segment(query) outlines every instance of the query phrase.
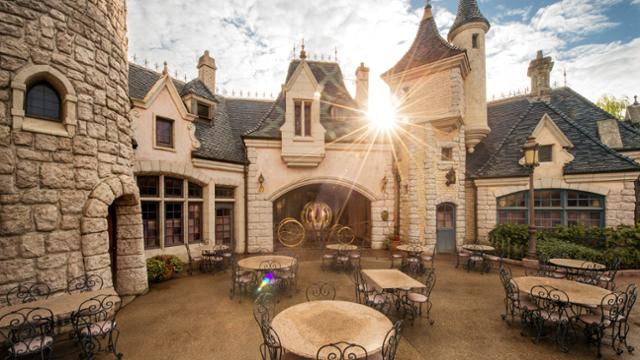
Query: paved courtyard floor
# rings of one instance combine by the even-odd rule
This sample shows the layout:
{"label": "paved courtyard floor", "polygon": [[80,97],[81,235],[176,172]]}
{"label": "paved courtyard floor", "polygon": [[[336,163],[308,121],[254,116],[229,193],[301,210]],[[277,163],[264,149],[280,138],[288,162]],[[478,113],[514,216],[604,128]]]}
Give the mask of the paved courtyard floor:
{"label": "paved courtyard floor", "polygon": [[[165,360],[198,359],[250,360],[259,359],[260,334],[252,315],[252,302],[246,298],[241,303],[228,297],[230,272],[214,274],[196,274],[153,285],[149,293],[136,299],[120,312],[118,322],[121,332],[119,348],[125,355],[125,359],[161,359]],[[495,268],[488,274],[470,273],[454,267],[454,259],[443,255],[435,262],[437,281],[432,294],[434,304],[432,314],[435,323],[432,327],[423,319],[412,326],[406,325],[398,352],[397,360],[447,359],[595,359],[595,349],[586,345],[580,334],[574,341],[568,354],[563,354],[550,339],[535,345],[528,337],[521,336],[519,323],[509,325],[501,320],[504,293]],[[331,282],[336,286],[338,300],[353,300],[353,286],[348,273],[324,272],[320,270],[319,253],[304,255],[300,268],[299,292],[291,298],[285,297],[278,305],[278,310],[305,301],[304,290],[307,285],[319,280]],[[640,346],[640,318],[637,305],[632,318],[630,344]],[[386,258],[371,256],[363,259],[363,268],[386,268],[390,264]],[[609,347],[604,347],[603,359],[632,359],[635,355],[626,353],[619,358]],[[514,276],[522,275],[523,271],[514,266]],[[622,284],[638,278],[620,278]]]}

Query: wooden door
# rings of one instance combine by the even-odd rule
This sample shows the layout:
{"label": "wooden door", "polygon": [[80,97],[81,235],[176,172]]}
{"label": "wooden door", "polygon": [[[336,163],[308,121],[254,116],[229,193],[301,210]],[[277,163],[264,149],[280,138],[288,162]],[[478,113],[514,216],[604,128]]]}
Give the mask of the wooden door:
{"label": "wooden door", "polygon": [[450,253],[455,252],[456,248],[455,213],[455,205],[448,203],[445,203],[438,205],[436,215],[436,247],[438,252],[443,253]]}
{"label": "wooden door", "polygon": [[215,234],[216,244],[222,244],[230,246],[230,248],[233,248],[233,241],[234,233],[233,235],[234,221],[233,217],[234,209],[234,203],[216,203]]}

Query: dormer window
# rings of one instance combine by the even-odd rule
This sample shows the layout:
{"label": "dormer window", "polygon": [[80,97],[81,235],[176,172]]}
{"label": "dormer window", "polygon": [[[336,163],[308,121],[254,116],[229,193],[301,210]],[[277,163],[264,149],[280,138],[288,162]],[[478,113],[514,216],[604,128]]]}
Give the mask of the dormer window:
{"label": "dormer window", "polygon": [[295,136],[311,136],[311,108],[312,100],[294,100],[294,113],[295,121],[294,126]]}
{"label": "dormer window", "polygon": [[538,154],[538,158],[539,162],[552,162],[553,158],[552,153],[553,145],[542,145],[540,146],[539,147]]}
{"label": "dormer window", "polygon": [[212,118],[211,113],[211,106],[208,104],[200,102],[197,102],[197,114],[200,119],[209,120]]}
{"label": "dormer window", "polygon": [[57,91],[46,81],[41,81],[29,86],[26,96],[25,107],[25,112],[26,116],[41,119],[59,122],[62,122],[61,109],[61,100]]}

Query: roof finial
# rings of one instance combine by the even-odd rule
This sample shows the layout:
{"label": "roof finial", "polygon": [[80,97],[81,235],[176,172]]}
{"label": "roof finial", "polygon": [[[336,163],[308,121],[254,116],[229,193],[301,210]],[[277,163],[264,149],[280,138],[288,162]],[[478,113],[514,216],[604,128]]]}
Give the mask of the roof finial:
{"label": "roof finial", "polygon": [[304,39],[302,39],[301,45],[301,49],[300,53],[299,58],[303,60],[307,58],[307,55],[305,49]]}
{"label": "roof finial", "polygon": [[567,87],[567,74],[566,67],[563,72],[564,82],[564,87]]}
{"label": "roof finial", "polygon": [[640,105],[638,102],[638,97],[636,94],[634,97],[634,105]]}
{"label": "roof finial", "polygon": [[338,62],[338,52],[337,45],[334,49],[334,61],[337,62]]}
{"label": "roof finial", "polygon": [[423,16],[423,20],[433,18],[432,9],[431,1],[429,0],[427,0]]}
{"label": "roof finial", "polygon": [[167,61],[164,61],[164,66],[162,72],[163,75],[167,75],[168,73],[168,66]]}
{"label": "roof finial", "polygon": [[424,7],[429,8],[430,8],[432,7],[431,2],[431,0],[427,0],[426,2],[426,6]]}

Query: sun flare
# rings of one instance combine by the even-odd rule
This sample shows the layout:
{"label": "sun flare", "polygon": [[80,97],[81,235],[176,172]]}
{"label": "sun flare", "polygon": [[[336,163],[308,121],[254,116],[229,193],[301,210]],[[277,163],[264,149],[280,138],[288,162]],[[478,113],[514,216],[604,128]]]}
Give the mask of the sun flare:
{"label": "sun flare", "polygon": [[369,103],[369,109],[367,113],[369,120],[374,128],[386,130],[394,128],[396,124],[396,112],[394,107],[387,94],[381,93],[373,93]]}

